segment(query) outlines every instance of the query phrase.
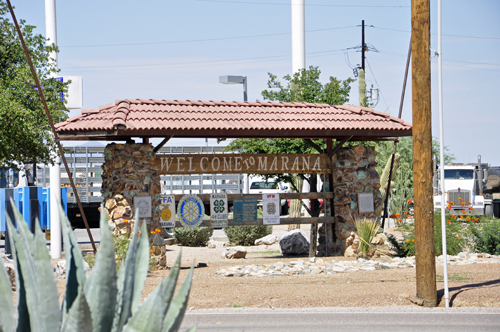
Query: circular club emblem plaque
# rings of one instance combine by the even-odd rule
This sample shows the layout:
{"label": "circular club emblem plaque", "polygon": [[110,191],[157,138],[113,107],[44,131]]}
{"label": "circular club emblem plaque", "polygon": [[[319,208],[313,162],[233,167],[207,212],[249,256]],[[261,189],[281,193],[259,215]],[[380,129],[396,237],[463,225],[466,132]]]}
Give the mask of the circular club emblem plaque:
{"label": "circular club emblem plaque", "polygon": [[273,203],[268,203],[267,206],[267,210],[268,214],[270,214],[271,215],[276,213],[276,205]]}
{"label": "circular club emblem plaque", "polygon": [[190,229],[196,228],[200,225],[204,218],[205,211],[203,201],[196,195],[184,195],[180,200],[178,205],[180,221],[183,226]]}

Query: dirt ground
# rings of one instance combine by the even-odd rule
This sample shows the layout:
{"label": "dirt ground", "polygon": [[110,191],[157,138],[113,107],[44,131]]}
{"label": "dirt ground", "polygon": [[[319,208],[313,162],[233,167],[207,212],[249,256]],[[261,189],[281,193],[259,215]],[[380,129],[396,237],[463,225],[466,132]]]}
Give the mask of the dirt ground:
{"label": "dirt ground", "polygon": [[[211,249],[182,247],[182,268],[179,280],[183,280],[191,264],[204,263],[208,266],[195,268],[188,308],[193,309],[236,307],[254,307],[263,308],[271,306],[277,308],[333,307],[357,307],[411,305],[410,298],[416,295],[416,268],[394,269],[386,269],[371,271],[342,272],[332,275],[310,275],[255,277],[225,277],[214,273],[220,269],[238,265],[269,264],[280,261],[289,262],[300,257],[284,257],[274,251],[280,250],[277,245],[250,247],[246,258],[231,260],[220,258],[222,248]],[[450,307],[500,307],[500,264],[473,264],[469,265],[448,265]],[[146,283],[144,297],[152,291],[161,279],[168,275],[168,271],[154,271],[149,274]],[[440,301],[439,306],[444,307],[444,293],[443,268],[438,266],[436,273],[438,277],[437,286]],[[170,266],[177,256],[180,246],[169,246],[167,256]],[[326,257],[324,261],[337,260],[350,260],[342,257]],[[310,259],[303,255],[302,260]]]}
{"label": "dirt ground", "polygon": [[[174,246],[167,246],[167,264],[171,266],[182,248],[182,266],[178,287],[184,279],[191,265],[200,266],[195,268],[188,308],[192,310],[197,309],[236,307],[248,307],[265,308],[271,306],[275,308],[340,307],[359,307],[412,305],[410,298],[415,298],[416,290],[416,268],[392,269],[383,269],[372,271],[341,272],[331,275],[312,275],[249,277],[225,277],[215,273],[220,269],[238,265],[271,264],[280,261],[287,262],[299,259],[308,260],[308,256],[283,257],[279,252],[279,244],[247,247],[248,254],[245,259],[230,259],[220,258],[224,247],[219,242],[217,248],[212,249],[205,247],[199,248]],[[472,264],[468,265],[448,265],[450,307],[500,307],[500,264]],[[164,277],[168,276],[169,270],[149,272],[142,298],[147,297]],[[445,307],[444,294],[443,267],[437,266],[436,270],[439,307]],[[321,257],[325,262],[345,260],[354,260],[354,258],[334,257]],[[59,293],[64,293],[65,280],[58,280]]]}

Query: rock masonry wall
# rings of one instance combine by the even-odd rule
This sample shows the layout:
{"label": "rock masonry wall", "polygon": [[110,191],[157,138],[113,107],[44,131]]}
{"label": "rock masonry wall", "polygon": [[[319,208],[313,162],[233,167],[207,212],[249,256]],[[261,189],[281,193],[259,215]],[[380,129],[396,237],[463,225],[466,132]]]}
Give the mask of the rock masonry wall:
{"label": "rock masonry wall", "polygon": [[[376,156],[374,147],[370,147],[360,145],[341,148],[332,158],[334,190],[334,198],[335,220],[334,229],[331,224],[327,227],[321,226],[319,230],[319,235],[318,256],[326,256],[325,232],[328,238],[328,255],[343,255],[347,247],[351,245],[354,238],[351,233],[356,231],[356,227],[352,219],[353,214],[361,217],[374,218],[381,215],[383,204],[380,191],[379,192],[380,184],[379,175],[375,168],[377,164],[375,161]],[[374,213],[358,213],[358,193],[373,193],[374,209]]]}
{"label": "rock masonry wall", "polygon": [[155,164],[155,155],[152,144],[137,144],[133,143],[121,144],[110,143],[105,147],[105,161],[102,167],[103,171],[102,178],[103,179],[101,193],[103,197],[104,210],[108,215],[109,224],[114,228],[114,234],[129,234],[133,226],[135,220],[134,215],[135,211],[133,203],[136,196],[151,196],[152,207],[151,218],[145,218],[148,228],[148,233],[157,229],[161,229],[160,224],[160,220],[159,197],[161,193],[160,177],[158,173],[158,168]]}

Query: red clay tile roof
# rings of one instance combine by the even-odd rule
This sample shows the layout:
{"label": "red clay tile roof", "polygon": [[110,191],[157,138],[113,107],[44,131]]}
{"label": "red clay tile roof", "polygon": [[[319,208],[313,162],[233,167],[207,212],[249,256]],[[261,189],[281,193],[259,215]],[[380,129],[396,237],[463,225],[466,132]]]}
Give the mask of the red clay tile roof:
{"label": "red clay tile roof", "polygon": [[82,109],[81,114],[68,119],[64,122],[56,124],[56,128],[62,140],[121,140],[131,137],[160,137],[209,138],[337,138],[354,135],[353,139],[367,140],[388,137],[411,136],[411,125],[386,113],[367,108],[345,104],[341,106],[333,106],[325,104],[299,102],[241,102],[213,101],[136,99],[132,100],[125,99],[94,109]]}

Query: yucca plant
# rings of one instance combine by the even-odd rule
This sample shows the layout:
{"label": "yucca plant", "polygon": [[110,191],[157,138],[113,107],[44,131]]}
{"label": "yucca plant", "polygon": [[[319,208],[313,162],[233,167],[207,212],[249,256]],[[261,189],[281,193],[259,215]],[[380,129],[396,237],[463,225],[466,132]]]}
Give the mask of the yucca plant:
{"label": "yucca plant", "polygon": [[359,249],[361,254],[366,255],[368,254],[371,244],[371,242],[376,235],[381,225],[375,220],[365,218],[355,217],[355,224],[359,238],[360,242],[359,243]]}
{"label": "yucca plant", "polygon": [[[117,273],[111,234],[108,226],[106,213],[101,214],[101,240],[94,267],[87,280],[84,268],[82,254],[71,228],[70,224],[61,208],[60,212],[66,260],[66,290],[61,308],[53,270],[43,234],[37,222],[34,237],[19,211],[14,207],[19,232],[7,217],[7,224],[13,250],[13,257],[16,267],[16,285],[17,317],[15,312],[10,282],[2,260],[0,270],[0,332],[27,331],[92,331],[96,332],[145,331],[178,331],[186,310],[193,272],[192,267],[175,297],[174,292],[179,273],[181,256],[180,253],[167,278],[163,280],[140,306],[140,302],[149,267],[149,244],[145,223],[135,222],[132,239],[124,262]],[[194,327],[188,331],[195,331]]]}

